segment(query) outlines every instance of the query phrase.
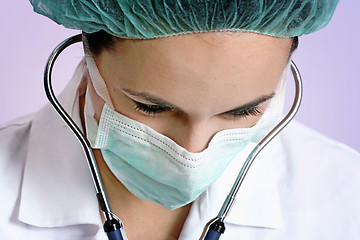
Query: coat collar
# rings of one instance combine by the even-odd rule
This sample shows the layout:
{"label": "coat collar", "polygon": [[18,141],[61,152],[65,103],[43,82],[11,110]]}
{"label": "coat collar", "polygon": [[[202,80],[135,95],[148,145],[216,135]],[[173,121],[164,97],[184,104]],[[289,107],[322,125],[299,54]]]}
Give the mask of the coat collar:
{"label": "coat collar", "polygon": [[[31,128],[29,146],[24,173],[20,199],[19,220],[28,224],[41,227],[54,227],[81,224],[93,224],[101,227],[101,222],[94,187],[83,151],[78,141],[52,107],[48,104],[35,114]],[[276,143],[270,143],[262,152],[252,166],[238,194],[238,198],[225,222],[241,226],[249,226],[271,228],[282,228],[282,219],[275,177],[271,160],[276,152]],[[238,173],[247,155],[251,149],[250,145],[233,161],[219,179],[194,202],[188,218],[184,226],[182,234],[185,238],[189,234],[201,234],[204,224],[216,216]],[[85,72],[86,65],[84,59],[78,66],[72,79],[61,94],[59,98],[67,112],[69,112],[79,127],[78,89]],[[193,226],[194,222],[199,223],[196,231]]]}
{"label": "coat collar", "polygon": [[[49,104],[48,104],[35,114],[32,122],[29,140],[28,152],[24,171],[19,211],[19,220],[28,224],[43,227],[53,227],[84,223],[93,224],[100,224],[99,213],[95,193],[85,157],[78,141],[63,121]],[[86,62],[82,61],[77,68],[72,79],[60,95],[59,100],[62,104],[64,108],[73,118],[79,127],[80,121],[78,103],[78,88],[82,79]]]}
{"label": "coat collar", "polygon": [[[253,163],[241,186],[231,210],[225,220],[225,225],[230,224],[234,226],[245,227],[258,227],[272,229],[281,229],[283,226],[283,222],[277,185],[277,180],[274,167],[274,162],[270,159],[278,159],[280,145],[277,139],[268,145],[259,155]],[[246,158],[251,151],[254,145],[248,145],[230,164],[217,181],[194,202],[187,220],[185,223],[180,239],[194,239],[202,234],[205,226],[210,220],[216,217],[238,174]],[[194,227],[194,222],[200,223]]]}
{"label": "coat collar", "polygon": [[[251,226],[276,229],[279,229],[283,227],[282,217],[276,179],[273,159],[278,159],[275,157],[277,152],[275,149],[280,146],[275,142],[274,144],[270,144],[263,151],[254,161],[246,176],[238,193],[236,201],[231,211],[226,219],[227,222],[244,226]],[[229,168],[229,174],[234,180],[238,173],[243,162],[251,151],[254,146],[249,146],[252,149],[245,153],[240,157],[241,161]]]}

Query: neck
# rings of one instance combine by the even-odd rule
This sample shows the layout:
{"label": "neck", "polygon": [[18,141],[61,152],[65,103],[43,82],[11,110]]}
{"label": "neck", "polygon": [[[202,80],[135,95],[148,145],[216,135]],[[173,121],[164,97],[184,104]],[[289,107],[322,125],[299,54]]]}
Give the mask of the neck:
{"label": "neck", "polygon": [[178,239],[181,232],[181,230],[190,210],[191,204],[179,208],[172,211],[158,204],[138,198],[131,194],[112,173],[103,160],[100,150],[95,150],[94,153],[105,189],[107,193],[112,210],[122,221],[128,238],[131,239]]}

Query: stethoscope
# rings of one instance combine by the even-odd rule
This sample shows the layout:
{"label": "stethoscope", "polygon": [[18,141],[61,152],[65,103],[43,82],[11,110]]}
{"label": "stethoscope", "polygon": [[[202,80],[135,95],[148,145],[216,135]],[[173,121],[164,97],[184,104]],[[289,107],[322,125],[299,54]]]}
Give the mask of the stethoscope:
{"label": "stethoscope", "polygon": [[[95,188],[99,206],[104,215],[105,221],[103,228],[107,235],[109,240],[120,240],[127,239],[125,233],[123,225],[121,221],[116,215],[112,213],[102,182],[91,146],[89,142],[75,123],[60,104],[53,92],[51,78],[53,66],[58,56],[69,46],[75,43],[82,41],[82,35],[78,34],[63,41],[53,50],[47,62],[44,74],[44,86],[48,99],[62,119],[63,119],[71,130],[76,136],[80,142],[84,150]],[[225,232],[225,226],[224,221],[230,211],[240,187],[247,173],[253,162],[262,149],[293,119],[299,109],[303,92],[301,76],[295,64],[291,60],[291,69],[295,82],[295,96],[293,104],[289,112],[253,149],[245,161],[234,183],[221,208],[217,216],[208,223],[205,228],[201,239],[208,240],[214,240],[219,239],[221,235]]]}

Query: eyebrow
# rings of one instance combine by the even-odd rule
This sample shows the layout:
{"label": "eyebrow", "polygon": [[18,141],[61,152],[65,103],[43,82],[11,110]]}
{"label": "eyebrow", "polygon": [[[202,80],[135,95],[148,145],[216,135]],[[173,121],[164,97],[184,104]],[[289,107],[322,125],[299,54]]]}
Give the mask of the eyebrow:
{"label": "eyebrow", "polygon": [[233,113],[246,111],[246,110],[254,108],[267,101],[271,99],[275,96],[275,92],[271,93],[272,94],[262,96],[257,99],[246,104],[231,110],[225,112],[222,114],[231,114]]}
{"label": "eyebrow", "polygon": [[148,93],[144,92],[139,92],[129,89],[122,89],[124,92],[130,95],[137,97],[141,97],[151,103],[154,104],[159,105],[157,106],[162,107],[174,110],[181,112],[183,112],[179,107],[175,106],[160,98],[153,96]]}
{"label": "eyebrow", "polygon": [[[153,96],[148,93],[144,92],[138,92],[133,90],[127,89],[122,89],[124,92],[130,95],[137,97],[141,97],[149,102],[158,106],[161,107],[173,110],[184,113],[184,111],[179,108],[180,107],[175,106],[160,98]],[[223,113],[221,114],[230,114],[235,112],[239,112],[243,111],[256,107],[261,104],[271,99],[275,96],[274,92],[268,95],[264,95],[248,103],[230,110]]]}

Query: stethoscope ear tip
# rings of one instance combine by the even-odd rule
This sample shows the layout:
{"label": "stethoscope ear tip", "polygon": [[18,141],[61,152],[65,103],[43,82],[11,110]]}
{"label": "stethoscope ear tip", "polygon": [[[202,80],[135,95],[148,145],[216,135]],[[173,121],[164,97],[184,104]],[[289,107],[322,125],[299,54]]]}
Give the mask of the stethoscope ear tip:
{"label": "stethoscope ear tip", "polygon": [[121,231],[123,227],[121,222],[118,220],[114,218],[113,219],[107,220],[105,222],[103,226],[104,230],[105,231],[107,235],[109,240],[124,240],[122,233],[122,231]]}
{"label": "stethoscope ear tip", "polygon": [[225,231],[225,226],[224,222],[220,219],[218,219],[210,225],[208,230],[205,236],[204,240],[218,240],[220,237]]}

